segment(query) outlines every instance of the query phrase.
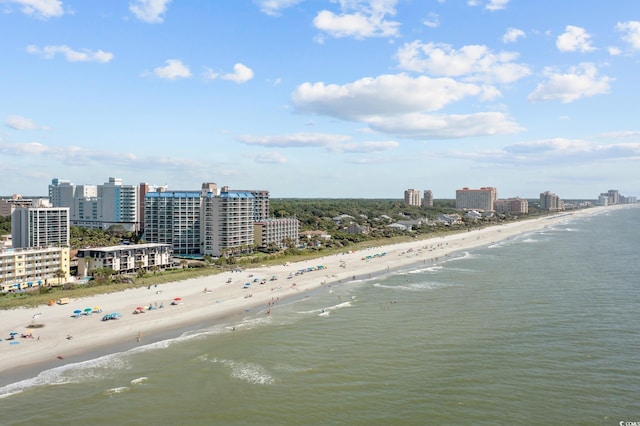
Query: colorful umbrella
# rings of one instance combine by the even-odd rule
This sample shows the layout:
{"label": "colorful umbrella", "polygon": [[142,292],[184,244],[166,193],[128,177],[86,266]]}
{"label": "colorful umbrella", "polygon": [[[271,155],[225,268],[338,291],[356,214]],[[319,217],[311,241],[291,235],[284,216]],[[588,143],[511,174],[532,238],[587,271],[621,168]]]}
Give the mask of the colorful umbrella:
{"label": "colorful umbrella", "polygon": [[178,301],[183,300],[179,297],[174,298],[175,301]]}

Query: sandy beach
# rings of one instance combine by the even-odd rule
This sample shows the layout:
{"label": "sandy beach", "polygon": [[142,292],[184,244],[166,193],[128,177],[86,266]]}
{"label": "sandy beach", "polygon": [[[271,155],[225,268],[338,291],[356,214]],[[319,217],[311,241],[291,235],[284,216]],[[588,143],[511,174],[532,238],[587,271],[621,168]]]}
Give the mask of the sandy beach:
{"label": "sandy beach", "polygon": [[[582,216],[597,214],[616,207],[596,207],[542,218],[521,221],[440,237],[378,247],[319,258],[309,261],[248,269],[170,283],[79,299],[72,299],[69,304],[16,309],[0,312],[0,355],[3,361],[0,367],[0,385],[5,385],[18,379],[36,376],[41,371],[57,366],[154,342],[182,332],[191,325],[226,323],[230,333],[234,331],[233,321],[247,315],[268,315],[277,312],[278,304],[294,297],[303,297],[314,289],[330,285],[348,285],[350,281],[372,278],[396,269],[415,264],[443,261],[455,253],[503,241],[520,234],[536,231]],[[103,316],[115,312],[122,314],[118,319],[103,321]],[[42,328],[29,328],[32,323],[42,324]],[[9,340],[10,333],[16,333],[13,340]],[[92,312],[99,307],[102,312]]]}

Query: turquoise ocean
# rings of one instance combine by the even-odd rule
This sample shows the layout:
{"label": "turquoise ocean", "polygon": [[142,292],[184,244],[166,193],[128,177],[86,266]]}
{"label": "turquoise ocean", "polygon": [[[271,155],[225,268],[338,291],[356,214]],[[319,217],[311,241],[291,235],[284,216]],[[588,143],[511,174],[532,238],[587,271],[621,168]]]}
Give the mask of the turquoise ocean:
{"label": "turquoise ocean", "polygon": [[370,278],[325,287],[298,300],[282,301],[270,313],[248,312],[225,323],[208,324],[188,330],[181,336],[46,371],[39,376],[0,386],[0,425],[343,425],[617,425],[621,422],[640,422],[640,208],[622,208],[583,218],[568,217],[562,224],[452,256],[439,263],[423,263]]}

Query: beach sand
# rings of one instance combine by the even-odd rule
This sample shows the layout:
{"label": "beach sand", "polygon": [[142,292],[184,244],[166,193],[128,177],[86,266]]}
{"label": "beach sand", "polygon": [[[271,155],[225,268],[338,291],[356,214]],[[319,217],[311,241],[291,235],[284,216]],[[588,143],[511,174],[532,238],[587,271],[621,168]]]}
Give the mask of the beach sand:
{"label": "beach sand", "polygon": [[[265,267],[259,267],[142,288],[72,300],[66,305],[43,306],[0,311],[0,355],[3,361],[0,365],[0,386],[22,379],[35,376],[40,372],[53,367],[124,350],[175,336],[192,326],[204,324],[229,323],[228,332],[233,332],[233,321],[247,315],[268,315],[281,302],[296,297],[301,297],[313,290],[327,285],[347,285],[350,281],[364,279],[413,264],[442,262],[454,253],[507,240],[517,235],[543,229],[579,216],[596,214],[615,207],[596,207],[542,218],[514,222],[461,233],[327,256],[308,261]],[[75,317],[74,311],[100,306],[103,312]],[[114,320],[102,321],[103,315],[119,311],[123,316]],[[42,324],[42,328],[28,328],[32,323]],[[133,314],[137,307],[142,307],[144,313]],[[13,340],[7,340],[11,332],[18,333]],[[31,332],[32,338],[20,337]],[[250,288],[243,288],[250,281]],[[309,268],[316,269],[301,273]]]}

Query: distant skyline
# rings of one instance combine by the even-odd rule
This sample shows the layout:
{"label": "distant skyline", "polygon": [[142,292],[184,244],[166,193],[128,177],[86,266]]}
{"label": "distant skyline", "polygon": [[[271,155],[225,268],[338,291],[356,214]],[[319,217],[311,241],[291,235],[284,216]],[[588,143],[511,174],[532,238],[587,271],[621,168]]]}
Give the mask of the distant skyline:
{"label": "distant skyline", "polygon": [[168,185],[170,189],[199,189],[203,181],[238,189],[266,189],[273,198],[402,198],[405,189],[432,190],[434,198],[455,198],[455,189],[496,186],[499,197],[535,198],[549,190],[564,199],[596,199],[598,194],[615,188],[626,196],[640,196],[640,133],[637,102],[640,97],[640,9],[636,1],[552,0],[119,0],[101,1],[61,0],[0,0],[0,194],[45,195],[52,178],[66,179],[76,184],[101,184],[116,176],[126,184]]}

